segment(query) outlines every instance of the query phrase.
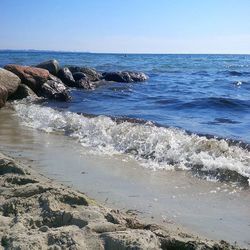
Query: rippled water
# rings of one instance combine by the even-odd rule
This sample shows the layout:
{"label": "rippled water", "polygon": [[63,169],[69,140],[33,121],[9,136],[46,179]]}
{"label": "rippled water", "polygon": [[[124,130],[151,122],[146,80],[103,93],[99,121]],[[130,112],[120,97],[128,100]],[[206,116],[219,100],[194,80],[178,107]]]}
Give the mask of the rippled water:
{"label": "rippled water", "polygon": [[[71,89],[71,94],[74,98],[68,103],[50,102],[44,107],[37,105],[16,104],[15,108],[22,119],[27,125],[47,131],[62,131],[66,134],[78,139],[85,146],[97,148],[103,153],[118,152],[132,155],[145,165],[158,169],[188,169],[212,173],[214,171],[220,174],[222,179],[230,179],[249,178],[250,174],[250,156],[249,151],[250,131],[250,55],[134,55],[102,54],[72,53],[48,53],[0,52],[0,66],[10,63],[33,65],[45,60],[55,58],[63,65],[79,65],[93,67],[101,71],[132,70],[144,71],[150,78],[147,82],[129,84],[119,83],[109,84],[92,91]],[[156,127],[151,123],[142,124],[127,122],[116,122],[108,117],[136,118],[157,123]],[[104,115],[100,117],[88,118],[75,113]],[[245,142],[241,146],[232,142],[232,140]],[[230,170],[230,174],[221,170]]]}
{"label": "rippled water", "polygon": [[250,143],[250,55],[131,55],[103,54],[65,53],[18,53],[0,52],[0,66],[10,63],[33,65],[44,60],[55,58],[63,65],[73,64],[90,66],[102,71],[129,70],[139,70],[148,74],[150,78],[146,83],[132,84],[117,84],[107,85],[93,91],[72,90],[73,100],[65,104],[56,103],[50,104],[74,112],[140,118],[156,122],[162,125],[178,127],[194,132],[215,135],[222,137],[238,139]]}

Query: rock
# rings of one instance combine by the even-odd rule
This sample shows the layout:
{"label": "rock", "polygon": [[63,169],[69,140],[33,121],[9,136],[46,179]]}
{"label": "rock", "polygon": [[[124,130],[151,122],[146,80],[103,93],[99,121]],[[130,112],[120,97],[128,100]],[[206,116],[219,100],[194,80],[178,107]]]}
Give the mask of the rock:
{"label": "rock", "polygon": [[0,108],[4,106],[8,97],[8,93],[7,89],[3,86],[0,86]]}
{"label": "rock", "polygon": [[76,72],[74,73],[73,74],[74,80],[77,81],[83,79],[83,78],[88,80],[87,75],[81,72]]}
{"label": "rock", "polygon": [[90,89],[94,89],[94,87],[92,83],[88,80],[84,78],[81,79],[77,81],[76,82],[76,86],[77,88]]}
{"label": "rock", "polygon": [[0,68],[0,86],[1,86],[6,88],[8,92],[8,96],[10,96],[16,91],[18,87],[21,82],[20,78],[16,76],[16,75],[9,71],[4,69]]}
{"label": "rock", "polygon": [[7,100],[9,96],[13,95],[21,82],[20,78],[11,72],[7,70],[0,68],[0,108],[4,106],[6,101]]}
{"label": "rock", "polygon": [[36,99],[34,98],[38,98],[38,97],[33,90],[28,87],[27,85],[21,84],[18,87],[18,88],[14,94],[12,95],[10,99],[15,100],[17,100],[29,97]]}
{"label": "rock", "polygon": [[22,83],[28,86],[37,94],[43,84],[49,79],[50,75],[49,71],[47,70],[34,67],[24,66],[12,64],[8,65],[7,64],[4,68],[9,71],[10,71],[16,75],[21,79]]}
{"label": "rock", "polygon": [[71,98],[67,89],[60,79],[51,75],[50,74],[50,79],[44,83],[41,87],[41,95],[47,98],[62,101],[67,101]]}
{"label": "rock", "polygon": [[57,76],[58,74],[58,76],[64,84],[65,84],[70,87],[75,87],[75,81],[73,76],[70,70],[66,67],[63,68],[59,70]]}
{"label": "rock", "polygon": [[73,76],[75,80],[75,87],[78,88],[89,89],[93,89],[94,87],[92,83],[90,81],[86,74],[81,72],[77,72],[73,74]]}
{"label": "rock", "polygon": [[125,71],[122,71],[118,72],[107,72],[103,73],[103,77],[106,81],[123,82],[139,82],[146,81],[148,78],[149,77],[145,74],[141,72],[133,72]]}
{"label": "rock", "polygon": [[23,84],[24,84],[31,88],[38,96],[42,96],[47,98],[52,99],[63,101],[71,99],[70,98],[70,96],[67,90],[67,89],[60,79],[50,74],[48,70],[34,67],[15,65],[6,65],[5,68],[20,77]]}
{"label": "rock", "polygon": [[53,59],[53,60],[46,61],[41,63],[35,66],[38,68],[40,68],[48,70],[49,72],[50,73],[56,76],[57,76],[57,74],[60,68],[58,61]]}
{"label": "rock", "polygon": [[101,78],[102,77],[100,73],[98,73],[95,69],[91,68],[83,67],[73,66],[68,67],[69,69],[72,73],[73,74],[77,72],[80,72],[85,74],[90,81],[99,81]]}

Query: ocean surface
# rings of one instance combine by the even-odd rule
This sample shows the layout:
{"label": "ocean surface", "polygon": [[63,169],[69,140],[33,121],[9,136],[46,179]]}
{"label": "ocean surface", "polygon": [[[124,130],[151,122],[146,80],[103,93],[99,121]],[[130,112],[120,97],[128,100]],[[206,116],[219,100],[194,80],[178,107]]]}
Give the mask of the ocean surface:
{"label": "ocean surface", "polygon": [[60,133],[78,140],[80,144],[93,150],[93,153],[110,154],[126,154],[136,159],[142,166],[157,170],[161,169],[172,170],[189,170],[200,176],[210,179],[218,179],[222,181],[237,182],[248,185],[250,173],[250,55],[159,55],[70,53],[54,52],[0,52],[0,68],[9,63],[28,65],[35,65],[43,61],[55,58],[63,65],[75,65],[92,67],[102,72],[124,70],[141,71],[149,75],[149,81],[141,83],[116,83],[108,84],[94,90],[85,90],[71,89],[72,100],[64,103],[50,101],[42,104],[31,104],[24,101],[14,103],[14,107],[20,119],[25,125],[51,133]]}

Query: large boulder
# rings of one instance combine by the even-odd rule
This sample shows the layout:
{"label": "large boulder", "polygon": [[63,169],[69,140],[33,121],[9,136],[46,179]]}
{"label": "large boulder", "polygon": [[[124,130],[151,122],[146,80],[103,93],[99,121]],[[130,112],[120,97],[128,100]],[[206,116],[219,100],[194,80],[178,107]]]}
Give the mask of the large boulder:
{"label": "large boulder", "polygon": [[94,69],[92,68],[82,67],[74,66],[70,66],[68,67],[72,74],[77,73],[75,72],[80,72],[85,74],[88,77],[89,81],[99,81],[101,79],[102,75]]}
{"label": "large boulder", "polygon": [[38,97],[33,90],[28,87],[27,85],[21,84],[18,87],[18,88],[14,94],[12,95],[11,95],[10,99],[15,100],[17,100],[29,97],[34,99]]}
{"label": "large boulder", "polygon": [[20,78],[11,72],[7,70],[0,68],[0,86],[4,87],[6,88],[8,92],[8,96],[10,96],[16,91],[18,87],[21,82]]}
{"label": "large boulder", "polygon": [[125,82],[127,83],[134,82],[139,82],[146,81],[148,78],[148,76],[142,72],[136,72],[124,71],[121,71],[117,72],[107,72],[103,73],[103,79],[105,79],[106,81],[123,82],[121,83]]}
{"label": "large boulder", "polygon": [[54,76],[50,75],[50,79],[43,84],[41,88],[41,95],[47,98],[62,101],[67,101],[71,99],[71,98],[67,89],[60,79]]}
{"label": "large boulder", "polygon": [[0,108],[4,106],[6,101],[7,100],[9,96],[13,95],[21,82],[20,78],[11,72],[4,69],[0,68]]}
{"label": "large boulder", "polygon": [[70,70],[66,67],[64,67],[59,70],[57,75],[63,83],[70,87],[75,87],[75,80]]}
{"label": "large boulder", "polygon": [[50,74],[48,70],[34,67],[15,65],[9,65],[5,66],[6,69],[12,72],[21,78],[23,84],[24,84],[31,88],[38,96],[42,96],[51,99],[61,100],[65,101],[70,99],[69,93],[68,93],[67,89],[60,79]]}
{"label": "large boulder", "polygon": [[59,63],[58,61],[53,59],[53,60],[46,61],[41,63],[35,66],[38,68],[46,69],[47,70],[52,74],[56,76],[57,76],[57,74],[60,68]]}
{"label": "large boulder", "polygon": [[12,64],[10,64],[3,67],[7,70],[10,71],[16,75],[21,79],[22,83],[28,86],[36,93],[38,92],[38,91],[45,82],[49,79],[50,75],[49,71],[47,70],[34,67],[24,66]]}
{"label": "large boulder", "polygon": [[3,86],[0,85],[0,108],[4,106],[8,97],[8,93],[7,89]]}

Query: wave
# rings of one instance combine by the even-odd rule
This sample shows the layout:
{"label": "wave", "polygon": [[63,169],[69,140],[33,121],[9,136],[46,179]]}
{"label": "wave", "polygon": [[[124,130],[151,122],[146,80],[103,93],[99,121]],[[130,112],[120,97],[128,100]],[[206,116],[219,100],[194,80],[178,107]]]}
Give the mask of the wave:
{"label": "wave", "polygon": [[241,100],[232,98],[218,97],[210,97],[208,98],[199,98],[192,101],[181,104],[181,107],[184,108],[192,108],[201,109],[205,108],[214,109],[214,108],[219,109],[249,109],[250,107],[250,101],[248,100]]}
{"label": "wave", "polygon": [[220,71],[216,73],[221,74],[222,74],[230,76],[250,76],[250,72],[242,71],[229,70],[227,71]]}
{"label": "wave", "polygon": [[189,170],[199,175],[212,176],[223,181],[228,181],[239,182],[244,185],[249,185],[250,171],[250,152],[246,149],[242,148],[238,145],[233,145],[224,139],[209,138],[205,136],[201,136],[194,134],[190,134],[182,130],[174,128],[159,127],[150,122],[142,123],[138,123],[134,121],[116,120],[106,116],[87,117],[76,113],[60,111],[47,107],[36,104],[28,104],[24,102],[14,102],[14,108],[24,124],[27,126],[48,132],[60,132],[78,140],[83,146],[88,147],[94,151],[109,154],[127,154],[139,161],[144,167],[151,168],[155,170],[163,169],[170,170]]}

